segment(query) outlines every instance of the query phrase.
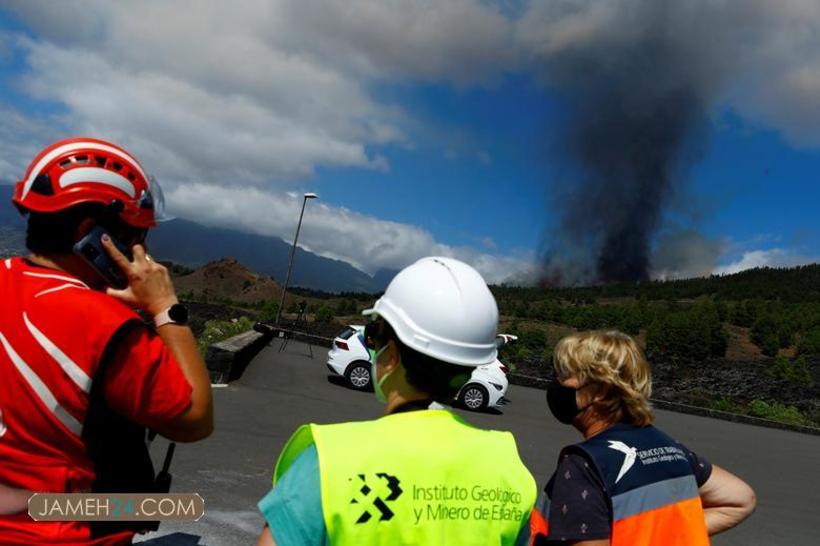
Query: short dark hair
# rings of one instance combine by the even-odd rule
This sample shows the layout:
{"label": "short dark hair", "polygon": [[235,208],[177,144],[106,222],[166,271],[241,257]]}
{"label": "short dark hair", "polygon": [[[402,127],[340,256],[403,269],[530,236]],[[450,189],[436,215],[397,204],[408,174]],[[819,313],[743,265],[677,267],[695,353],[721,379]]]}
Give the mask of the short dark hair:
{"label": "short dark hair", "polygon": [[75,238],[78,227],[87,218],[99,219],[103,214],[105,208],[102,204],[94,203],[86,203],[73,206],[61,211],[50,213],[43,213],[32,211],[28,213],[28,221],[26,237],[26,247],[32,252],[45,255],[60,255],[72,253],[72,247],[76,242]]}
{"label": "short dark hair", "polygon": [[104,228],[111,236],[127,246],[135,241],[140,243],[144,240],[147,229],[134,227],[129,225],[120,219],[117,207],[104,205],[99,203],[82,203],[57,212],[49,213],[44,213],[33,211],[28,212],[28,221],[26,239],[26,247],[32,252],[44,255],[62,255],[71,254],[76,240],[77,229],[84,220],[91,219]]}
{"label": "short dark hair", "polygon": [[390,325],[385,323],[384,335],[386,339],[392,339],[397,346],[408,383],[419,391],[429,394],[434,401],[444,403],[450,403],[463,385],[469,380],[473,368],[450,363],[434,358],[409,347],[400,340]]}

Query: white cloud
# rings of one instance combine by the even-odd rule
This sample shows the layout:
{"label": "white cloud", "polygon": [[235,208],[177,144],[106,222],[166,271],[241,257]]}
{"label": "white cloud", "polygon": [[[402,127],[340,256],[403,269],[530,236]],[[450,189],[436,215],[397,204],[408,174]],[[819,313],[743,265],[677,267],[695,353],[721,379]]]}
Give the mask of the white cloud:
{"label": "white cloud", "polygon": [[[136,153],[167,186],[171,205],[199,220],[251,230],[261,221],[272,234],[290,237],[296,207],[276,208],[276,203],[322,166],[390,171],[383,147],[396,145],[413,150],[420,123],[398,105],[381,100],[371,89],[383,83],[443,82],[459,86],[484,85],[509,71],[545,71],[545,59],[604,35],[614,42],[634,39],[664,6],[668,31],[687,40],[694,54],[716,59],[691,75],[721,88],[713,95],[749,117],[776,128],[801,145],[820,146],[820,4],[815,0],[686,0],[658,3],[654,0],[564,0],[530,3],[516,15],[499,3],[476,0],[328,0],[320,3],[301,0],[241,0],[209,3],[193,0],[146,0],[142,2],[9,0],[4,3],[34,29],[36,39],[3,36],[0,56],[22,51],[29,68],[19,85],[23,91],[66,109],[58,119],[59,131],[89,134],[118,141]],[[383,266],[394,267],[426,252],[453,253],[475,260],[494,279],[507,278],[521,261],[439,244],[426,230],[321,205],[325,220],[306,226],[305,243],[322,253],[342,258],[370,271]],[[48,124],[6,109],[0,112],[0,179],[18,176],[36,149],[57,136]],[[254,194],[279,214],[265,213],[252,198],[218,203],[213,210],[190,205],[220,190],[222,199]],[[481,161],[489,160],[489,154],[478,152]]]}
{"label": "white cloud", "polygon": [[[454,247],[436,242],[430,233],[416,226],[382,220],[343,208],[325,204],[318,200],[307,203],[299,240],[300,246],[326,257],[342,259],[372,275],[380,268],[399,269],[421,257],[429,255],[451,256],[471,264],[491,283],[501,282],[531,266],[531,256],[505,257],[483,253],[471,247]],[[301,196],[292,192],[271,193],[252,187],[241,188],[201,184],[180,184],[168,194],[172,214],[197,220],[208,225],[226,226],[243,231],[265,235],[287,234],[285,238],[290,241],[297,221],[302,201]]]}
{"label": "white cloud", "polygon": [[[412,134],[420,125],[398,106],[375,98],[370,88],[383,82],[439,80],[465,85],[495,75],[511,62],[512,22],[484,2],[469,0],[382,1],[342,0],[317,3],[294,0],[243,0],[227,3],[205,3],[191,0],[124,2],[66,0],[58,3],[26,0],[6,2],[34,31],[36,37],[6,36],[2,42],[24,56],[29,68],[17,84],[21,92],[60,105],[66,112],[62,131],[111,139],[133,151],[165,185],[171,210],[194,220],[291,238],[298,203],[287,195],[320,167],[348,167],[388,172],[391,166],[381,148],[393,145],[414,149]],[[520,266],[519,260],[441,244],[420,227],[389,222],[341,208],[311,203],[301,242],[321,254],[345,260],[371,273],[380,267],[400,267],[425,254],[455,255],[471,261],[493,281]],[[60,132],[15,132],[26,120],[14,112],[0,123],[1,147],[0,176],[19,176],[37,148],[49,142]],[[15,143],[15,153],[5,153],[9,143]]]}
{"label": "white cloud", "polygon": [[497,250],[498,246],[494,239],[488,235],[484,237],[480,238],[480,243],[486,248],[490,250]]}
{"label": "white cloud", "polygon": [[472,0],[339,0],[322,2],[319,9],[315,3],[293,0],[284,3],[281,13],[288,27],[300,29],[300,33],[287,32],[278,43],[308,48],[316,56],[335,58],[361,73],[452,81],[459,83],[479,82],[511,68],[515,55],[512,45],[514,22],[504,16],[491,3]]}
{"label": "white cloud", "polygon": [[817,257],[814,258],[807,256],[800,255],[791,250],[780,248],[773,248],[765,250],[753,250],[745,252],[740,258],[733,262],[715,268],[714,273],[721,275],[737,273],[749,269],[764,267],[791,267],[820,261]]}
{"label": "white cloud", "polygon": [[0,105],[0,143],[2,143],[2,152],[0,152],[0,183],[13,183],[21,177],[28,162],[32,160],[39,151],[41,142],[46,142],[52,137],[55,125],[60,126],[61,120],[55,117],[47,121],[42,119],[24,116],[18,112]]}
{"label": "white cloud", "polygon": [[[257,183],[296,179],[311,175],[315,166],[326,165],[385,169],[384,159],[367,153],[368,131],[357,120],[387,118],[378,105],[371,103],[357,85],[332,73],[312,72],[312,67],[291,62],[279,67],[279,74],[293,89],[282,89],[272,83],[270,96],[259,96],[239,85],[231,93],[210,83],[183,78],[169,70],[142,70],[110,55],[96,51],[65,49],[46,43],[25,40],[29,61],[34,69],[26,79],[29,91],[40,98],[58,101],[68,107],[77,132],[106,136],[126,145],[167,178],[183,180],[237,181]],[[399,129],[390,130],[386,120],[375,137],[382,144],[390,134],[399,135]],[[313,104],[309,111],[299,112],[295,103]],[[325,100],[312,100],[311,92],[324,94]],[[228,71],[222,77],[230,79],[233,75]]]}
{"label": "white cloud", "polygon": [[511,56],[512,23],[486,4],[471,0],[401,2],[330,1],[319,4],[292,0],[248,0],[226,3],[204,3],[191,0],[124,2],[66,0],[58,3],[26,0],[5,3],[36,31],[37,39],[16,39],[31,69],[23,81],[26,93],[67,106],[76,131],[106,137],[124,144],[168,178],[223,183],[227,181],[286,184],[311,175],[319,165],[389,170],[388,160],[373,148],[389,144],[414,145],[403,127],[415,125],[400,108],[373,98],[370,85],[390,80],[436,79],[454,82],[470,82],[498,72]]}
{"label": "white cloud", "polygon": [[[666,82],[672,86],[684,84],[698,90],[709,102],[706,106],[727,105],[748,119],[779,130],[794,144],[820,148],[820,1],[808,0],[680,0],[665,2],[654,0],[559,0],[548,2],[531,2],[516,27],[516,40],[521,56],[529,60],[549,83],[559,83],[566,75],[560,67],[551,64],[555,59],[570,58],[576,63],[608,63],[605,69],[615,73],[622,69],[617,58],[604,58],[611,51],[622,51],[625,44],[651,46],[661,34],[676,65],[670,76],[685,78],[680,82]],[[641,85],[640,77],[657,77],[650,71],[636,77],[635,85]]]}

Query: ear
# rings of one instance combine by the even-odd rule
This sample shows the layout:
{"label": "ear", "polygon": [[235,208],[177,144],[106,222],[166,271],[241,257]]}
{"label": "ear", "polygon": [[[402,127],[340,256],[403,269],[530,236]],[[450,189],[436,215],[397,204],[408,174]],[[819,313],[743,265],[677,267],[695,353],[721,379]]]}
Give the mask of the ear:
{"label": "ear", "polygon": [[392,338],[388,343],[386,351],[388,358],[381,360],[386,363],[384,364],[384,368],[386,372],[391,372],[401,365],[401,358],[400,353],[398,349],[398,346]]}
{"label": "ear", "polygon": [[593,396],[593,402],[599,402],[606,399],[611,389],[611,386],[607,384],[600,384],[596,386],[594,395]]}
{"label": "ear", "polygon": [[97,225],[97,221],[92,218],[84,218],[78,225],[75,232],[74,240],[78,241],[84,237]]}

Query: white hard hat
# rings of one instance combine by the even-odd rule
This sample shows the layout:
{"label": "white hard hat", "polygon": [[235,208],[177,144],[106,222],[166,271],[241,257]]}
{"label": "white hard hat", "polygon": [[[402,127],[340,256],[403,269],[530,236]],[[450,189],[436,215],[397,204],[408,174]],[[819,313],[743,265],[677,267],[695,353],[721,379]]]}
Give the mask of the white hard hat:
{"label": "white hard hat", "polygon": [[373,308],[363,311],[364,315],[378,315],[390,324],[402,343],[419,352],[441,361],[464,366],[476,367],[494,362],[497,356],[496,336],[498,320],[498,309],[494,298],[480,274],[470,266],[455,259],[443,257],[426,257],[405,268],[397,274]]}

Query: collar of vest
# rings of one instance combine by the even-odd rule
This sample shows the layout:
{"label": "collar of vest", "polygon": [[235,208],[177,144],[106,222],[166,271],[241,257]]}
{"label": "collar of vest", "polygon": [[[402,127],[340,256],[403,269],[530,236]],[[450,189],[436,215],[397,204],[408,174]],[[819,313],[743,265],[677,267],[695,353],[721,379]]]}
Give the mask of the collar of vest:
{"label": "collar of vest", "polygon": [[391,414],[403,413],[413,411],[423,410],[427,410],[432,402],[432,399],[426,399],[424,400],[418,400],[407,402],[395,408]]}
{"label": "collar of vest", "polygon": [[468,423],[460,416],[450,411],[443,409],[428,409],[424,411],[404,411],[399,413],[395,412],[372,421],[341,423],[324,425],[310,424],[301,426],[291,437],[281,451],[274,470],[273,484],[275,485],[280,477],[288,470],[300,453],[309,446],[315,443],[313,435],[314,429],[326,427],[355,426],[359,423],[389,422],[393,421],[402,422],[445,420],[453,421],[468,427],[475,428],[472,424]]}
{"label": "collar of vest", "polygon": [[456,421],[467,426],[473,426],[458,415],[453,412],[446,409],[426,409],[423,411],[418,411],[408,410],[400,412],[395,412],[381,417],[375,421],[404,420],[416,420],[414,419],[426,420],[443,419]]}

